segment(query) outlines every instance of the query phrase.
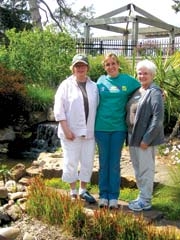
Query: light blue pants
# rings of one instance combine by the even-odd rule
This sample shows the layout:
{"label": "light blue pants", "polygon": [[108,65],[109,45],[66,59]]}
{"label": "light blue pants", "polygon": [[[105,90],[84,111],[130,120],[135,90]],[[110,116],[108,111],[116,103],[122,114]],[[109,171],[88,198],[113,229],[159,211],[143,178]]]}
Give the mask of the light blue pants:
{"label": "light blue pants", "polygon": [[139,147],[134,147],[130,146],[129,148],[130,154],[131,159],[135,174],[136,182],[137,186],[139,190],[139,198],[140,198],[146,201],[151,201],[153,192],[154,177],[155,171],[155,160],[156,146],[151,146],[144,150]]}
{"label": "light blue pants", "polygon": [[121,152],[126,136],[126,132],[122,131],[109,132],[101,131],[96,131],[95,134],[95,138],[97,143],[99,154],[99,168],[100,166],[99,173],[99,196],[100,198],[104,198],[110,200],[115,199],[117,200],[119,196],[120,190],[120,164]]}

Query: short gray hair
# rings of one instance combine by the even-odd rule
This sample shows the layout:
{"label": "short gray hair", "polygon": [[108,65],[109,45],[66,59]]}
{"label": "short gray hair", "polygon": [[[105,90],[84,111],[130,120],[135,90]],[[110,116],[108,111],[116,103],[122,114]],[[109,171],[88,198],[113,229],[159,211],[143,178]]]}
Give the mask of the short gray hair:
{"label": "short gray hair", "polygon": [[144,60],[143,60],[137,63],[136,67],[136,71],[137,71],[141,68],[144,67],[151,71],[151,72],[154,76],[156,74],[156,70],[157,68],[155,64],[151,61],[147,59],[146,59]]}

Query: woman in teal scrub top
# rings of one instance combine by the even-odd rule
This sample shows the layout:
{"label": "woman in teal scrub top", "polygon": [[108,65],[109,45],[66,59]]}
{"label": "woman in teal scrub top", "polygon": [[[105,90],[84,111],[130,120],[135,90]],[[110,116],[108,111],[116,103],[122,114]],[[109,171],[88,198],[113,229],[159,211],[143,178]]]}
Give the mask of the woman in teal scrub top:
{"label": "woman in teal scrub top", "polygon": [[125,119],[126,117],[126,105],[129,98],[135,90],[140,87],[140,83],[136,79],[131,76],[127,74],[123,74],[119,72],[120,64],[118,57],[112,53],[106,56],[103,62],[104,68],[108,75],[103,75],[98,79],[97,84],[99,92],[100,100],[99,105],[97,110],[95,128],[95,136],[99,152],[99,167],[100,165],[99,174],[99,207],[108,207],[111,209],[118,208],[118,200],[120,192],[120,167],[121,151],[125,140],[127,135],[127,128]]}

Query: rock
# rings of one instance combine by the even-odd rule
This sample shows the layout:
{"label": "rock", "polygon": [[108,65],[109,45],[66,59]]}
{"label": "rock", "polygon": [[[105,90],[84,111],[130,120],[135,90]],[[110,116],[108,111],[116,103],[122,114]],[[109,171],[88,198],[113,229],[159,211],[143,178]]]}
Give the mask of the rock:
{"label": "rock", "polygon": [[128,188],[136,188],[137,186],[136,185],[136,181],[134,176],[123,175],[122,177],[121,175],[121,187]]}
{"label": "rock", "polygon": [[16,192],[17,188],[17,185],[15,181],[13,180],[8,180],[5,184],[5,186],[8,192]]}
{"label": "rock", "polygon": [[17,203],[23,212],[26,212],[26,206],[27,198],[20,198],[22,199],[18,199],[17,202]]}
{"label": "rock", "polygon": [[22,211],[20,207],[16,204],[13,204],[15,205],[11,205],[8,209],[6,209],[7,214],[15,221],[21,218],[22,216]]}
{"label": "rock", "polygon": [[0,187],[0,199],[6,199],[8,196],[8,192],[6,187],[5,186],[1,186],[3,187]]}
{"label": "rock", "polygon": [[60,153],[59,155],[51,153],[49,153],[41,152],[39,156],[37,160],[38,161],[33,162],[32,166],[30,168],[26,169],[26,171],[30,177],[31,176],[41,175],[45,178],[50,178],[61,177],[62,173],[62,164],[63,162],[61,157],[60,159]]}
{"label": "rock", "polygon": [[10,223],[12,219],[10,217],[3,209],[0,209],[0,225],[2,225]]}
{"label": "rock", "polygon": [[11,200],[16,200],[17,199],[25,197],[24,196],[24,192],[13,192],[15,193],[10,193],[8,194],[8,198]]}
{"label": "rock", "polygon": [[0,236],[2,236],[8,239],[9,240],[15,240],[16,238],[20,233],[20,229],[15,227],[8,227],[0,229]]}
{"label": "rock", "polygon": [[22,186],[26,187],[24,186],[29,186],[31,178],[30,176],[27,176],[22,178],[18,181],[21,185],[22,183]]}
{"label": "rock", "polygon": [[19,179],[26,175],[26,168],[24,164],[19,163],[15,165],[10,171],[10,177],[17,182]]}
{"label": "rock", "polygon": [[32,164],[32,166],[26,169],[26,172],[29,177],[33,177],[40,176],[42,172],[42,170],[39,166],[35,165],[34,167]]}
{"label": "rock", "polygon": [[0,142],[5,142],[14,141],[15,139],[15,133],[12,127],[7,127],[9,128],[0,129]]}
{"label": "rock", "polygon": [[47,120],[51,122],[54,122],[55,121],[54,112],[52,107],[50,107],[47,112]]}
{"label": "rock", "polygon": [[23,240],[35,240],[36,238],[31,235],[31,234],[26,232],[23,237]]}

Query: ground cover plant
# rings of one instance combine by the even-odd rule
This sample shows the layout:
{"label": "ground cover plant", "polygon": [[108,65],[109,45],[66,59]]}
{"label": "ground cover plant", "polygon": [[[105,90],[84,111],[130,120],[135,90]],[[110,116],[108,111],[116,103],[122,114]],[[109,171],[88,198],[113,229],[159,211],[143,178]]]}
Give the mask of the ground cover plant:
{"label": "ground cover plant", "polygon": [[[63,186],[61,179],[45,180],[39,177],[37,177],[32,179],[29,191],[29,197],[27,203],[27,211],[30,216],[38,218],[50,224],[54,224],[58,225],[67,233],[75,237],[80,237],[87,240],[93,239],[95,240],[101,239],[106,240],[110,239],[114,240],[119,239],[134,240],[149,239],[166,240],[164,239],[173,240],[180,239],[180,235],[176,232],[175,228],[156,229],[156,227],[146,221],[141,215],[138,217],[130,213],[128,214],[120,210],[118,211],[112,211],[108,209],[97,209],[87,213],[84,208],[84,204],[81,200],[72,201],[67,194],[67,185],[65,185],[65,192],[58,190],[58,182],[62,191]],[[128,196],[130,192],[125,189],[121,191],[124,193],[124,198]],[[97,187],[89,185],[92,191],[96,191]],[[51,185],[51,180],[53,184]]]}

